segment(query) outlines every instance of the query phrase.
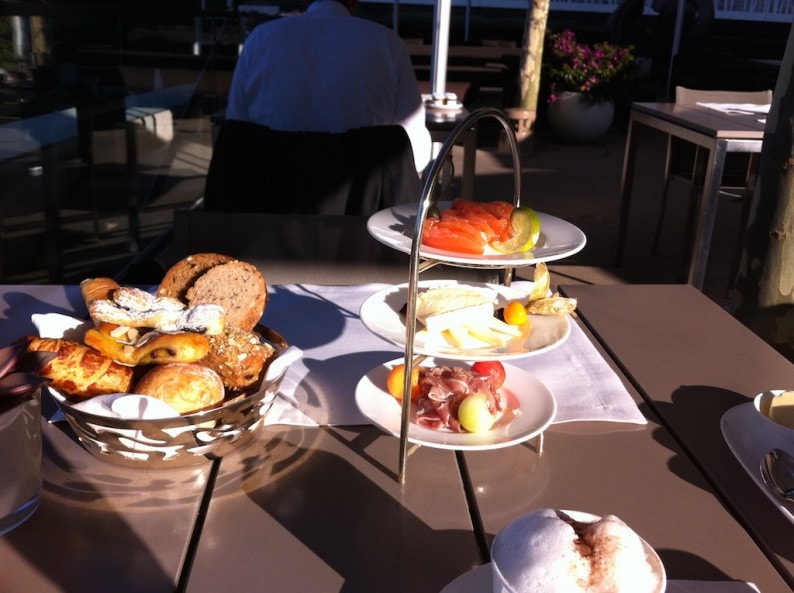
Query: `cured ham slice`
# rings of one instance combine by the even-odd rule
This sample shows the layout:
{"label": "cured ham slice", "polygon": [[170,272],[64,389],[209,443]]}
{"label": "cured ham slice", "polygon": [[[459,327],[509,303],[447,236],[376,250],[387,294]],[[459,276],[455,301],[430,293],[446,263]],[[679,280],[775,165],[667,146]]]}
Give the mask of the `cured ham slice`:
{"label": "cured ham slice", "polygon": [[486,394],[490,413],[500,415],[507,406],[506,398],[497,392],[490,377],[471,372],[468,368],[453,366],[437,366],[423,369],[419,381],[420,395],[417,399],[415,421],[421,426],[437,430],[446,429],[456,432],[465,432],[458,419],[457,412],[462,400],[471,394],[480,392]]}

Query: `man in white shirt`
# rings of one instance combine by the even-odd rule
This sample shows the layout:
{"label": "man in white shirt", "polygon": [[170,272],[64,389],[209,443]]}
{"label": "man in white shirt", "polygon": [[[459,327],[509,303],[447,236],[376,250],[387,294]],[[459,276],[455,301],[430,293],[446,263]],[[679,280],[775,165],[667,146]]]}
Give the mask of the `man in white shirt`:
{"label": "man in white shirt", "polygon": [[257,26],[246,40],[235,70],[226,114],[226,118],[255,122],[275,130],[341,133],[357,127],[398,124],[405,128],[410,139],[417,171],[423,172],[431,157],[431,139],[425,124],[425,112],[415,75],[406,47],[397,34],[380,24],[351,16],[358,0],[314,0],[303,14],[285,17]]}

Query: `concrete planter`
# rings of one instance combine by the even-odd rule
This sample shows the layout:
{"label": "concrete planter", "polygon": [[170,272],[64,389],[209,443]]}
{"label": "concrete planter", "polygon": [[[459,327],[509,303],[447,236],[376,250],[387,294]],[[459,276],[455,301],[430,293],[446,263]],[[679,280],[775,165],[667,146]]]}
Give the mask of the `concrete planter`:
{"label": "concrete planter", "polygon": [[574,143],[587,143],[594,142],[606,133],[613,123],[615,112],[614,102],[608,102],[591,104],[583,99],[581,93],[569,92],[563,92],[558,97],[556,101],[548,105],[547,120],[552,130],[564,141]]}

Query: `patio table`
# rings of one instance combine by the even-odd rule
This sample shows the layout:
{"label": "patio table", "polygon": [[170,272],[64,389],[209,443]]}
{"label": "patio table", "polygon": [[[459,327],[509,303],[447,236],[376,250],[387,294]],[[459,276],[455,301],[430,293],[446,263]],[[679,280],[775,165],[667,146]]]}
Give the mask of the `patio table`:
{"label": "patio table", "polygon": [[[673,582],[670,591],[682,591],[683,579],[753,581],[764,591],[785,591],[786,583],[743,525],[734,519],[692,455],[622,372],[622,360],[596,348],[640,418],[629,422],[569,422],[551,425],[540,457],[533,441],[496,450],[463,453],[426,447],[411,447],[406,485],[397,481],[398,441],[362,419],[352,402],[358,378],[371,367],[401,356],[401,349],[361,329],[357,306],[382,285],[330,286],[271,286],[271,299],[263,320],[304,351],[304,357],[290,369],[282,387],[283,399],[258,440],[226,458],[177,471],[138,471],[115,466],[84,452],[65,425],[45,422],[45,494],[40,508],[27,522],[0,539],[0,562],[4,567],[2,591],[284,591],[441,591],[448,583],[487,563],[489,543],[499,528],[523,512],[544,506],[619,515],[657,548]],[[78,286],[0,286],[1,338],[6,342],[32,331],[30,313],[48,311],[84,313]],[[588,332],[577,324],[568,342],[556,349],[564,359],[573,347],[592,344]],[[544,357],[531,357],[510,362],[542,376]],[[675,286],[683,303],[698,302],[696,290]],[[769,352],[754,342],[752,358],[765,359]],[[721,334],[705,319],[700,331]],[[566,373],[588,372],[571,367]]]}
{"label": "patio table", "polygon": [[727,153],[761,153],[764,131],[763,114],[752,113],[732,114],[699,106],[695,107],[679,105],[672,103],[654,103],[634,102],[631,106],[621,185],[621,203],[614,261],[616,265],[622,265],[628,231],[635,170],[640,144],[638,137],[640,128],[649,128],[704,148],[708,155],[705,167],[703,186],[697,209],[693,236],[686,239],[690,242],[687,281],[698,288],[702,289],[715,220],[720,187]]}
{"label": "patio table", "polygon": [[[770,389],[791,389],[794,384],[794,365],[719,306],[690,286],[663,285],[613,286],[564,286],[561,290],[579,300],[579,315],[620,366],[642,397],[643,403],[675,439],[677,446],[697,467],[716,494],[767,555],[790,587],[794,587],[794,557],[791,544],[794,527],[791,512],[794,506],[772,496],[758,482],[763,444],[780,446],[794,453],[794,443],[777,442],[754,424],[751,399],[757,394]],[[734,438],[730,447],[724,433],[731,428],[746,434],[740,442]],[[742,460],[755,470],[752,475],[743,468]]]}

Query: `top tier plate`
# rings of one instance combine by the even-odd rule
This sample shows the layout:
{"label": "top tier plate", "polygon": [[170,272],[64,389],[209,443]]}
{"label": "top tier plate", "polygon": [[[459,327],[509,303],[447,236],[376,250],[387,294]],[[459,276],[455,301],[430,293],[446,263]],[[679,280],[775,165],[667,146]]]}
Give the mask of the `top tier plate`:
{"label": "top tier plate", "polygon": [[[554,216],[537,212],[541,222],[541,235],[537,247],[529,252],[513,254],[501,254],[486,247],[486,253],[482,255],[465,254],[421,246],[419,255],[423,259],[430,259],[463,266],[492,267],[515,267],[532,265],[536,263],[562,259],[577,253],[583,249],[586,243],[586,236],[577,226]],[[381,243],[404,253],[411,254],[412,238],[419,202],[397,205],[377,212],[368,219],[367,226],[369,234]],[[442,210],[450,206],[450,202],[439,202],[438,205]]]}

